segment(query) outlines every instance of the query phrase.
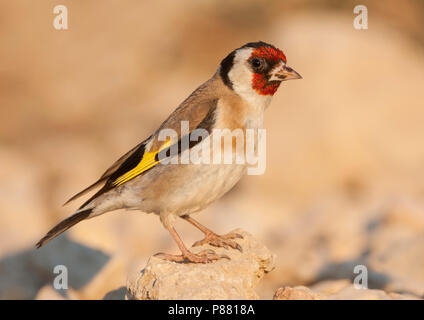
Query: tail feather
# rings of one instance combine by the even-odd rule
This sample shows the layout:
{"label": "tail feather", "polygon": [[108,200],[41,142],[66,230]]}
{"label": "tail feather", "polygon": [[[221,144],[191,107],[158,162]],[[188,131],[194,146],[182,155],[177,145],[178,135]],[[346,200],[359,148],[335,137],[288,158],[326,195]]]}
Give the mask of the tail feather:
{"label": "tail feather", "polygon": [[63,205],[64,206],[76,199],[82,196],[87,193],[93,189],[98,186],[108,178],[106,177],[102,177],[97,181],[83,190],[76,194],[66,201]]}
{"label": "tail feather", "polygon": [[37,249],[41,247],[48,242],[81,221],[87,218],[93,210],[93,208],[89,208],[91,209],[80,210],[82,211],[77,211],[76,213],[62,221],[50,230],[36,245]]}

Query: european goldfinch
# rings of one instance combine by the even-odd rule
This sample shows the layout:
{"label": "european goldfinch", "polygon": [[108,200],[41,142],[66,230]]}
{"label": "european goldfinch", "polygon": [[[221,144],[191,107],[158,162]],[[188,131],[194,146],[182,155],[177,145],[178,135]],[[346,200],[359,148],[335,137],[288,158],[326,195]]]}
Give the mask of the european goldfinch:
{"label": "european goldfinch", "polygon": [[[151,136],[136,146],[120,158],[94,183],[68,200],[66,204],[99,186],[103,186],[71,216],[61,222],[53,228],[36,244],[38,248],[79,222],[110,211],[124,208],[138,210],[159,215],[162,224],[171,234],[181,251],[181,255],[159,254],[162,258],[173,261],[189,261],[195,263],[206,263],[225,257],[208,250],[196,254],[188,250],[172,225],[176,217],[181,217],[198,228],[205,234],[205,238],[193,245],[208,244],[219,247],[242,249],[234,239],[242,236],[236,234],[218,235],[191,218],[191,214],[201,210],[230,190],[246,172],[247,163],[188,163],[165,161],[166,157],[182,157],[184,153],[197,149],[207,153],[202,147],[220,129],[230,135],[232,130],[239,129],[243,132],[249,129],[257,130],[262,128],[264,112],[282,81],[302,78],[298,73],[286,65],[287,60],[283,52],[274,46],[261,41],[249,43],[233,51],[223,59],[216,73],[207,81],[195,90],[162,124]],[[160,134],[166,129],[172,129],[178,135],[165,139]],[[197,129],[205,133],[201,139],[191,137]],[[229,148],[233,158],[240,149]],[[183,125],[187,126],[188,133],[184,134]],[[183,141],[188,141],[185,147]]]}

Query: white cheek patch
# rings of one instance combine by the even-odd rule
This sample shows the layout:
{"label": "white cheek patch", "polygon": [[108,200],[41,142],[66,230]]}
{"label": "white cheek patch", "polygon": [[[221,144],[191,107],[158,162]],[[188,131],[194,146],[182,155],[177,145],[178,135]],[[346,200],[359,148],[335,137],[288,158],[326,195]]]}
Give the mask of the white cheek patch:
{"label": "white cheek patch", "polygon": [[233,65],[228,75],[229,78],[233,85],[233,89],[238,93],[252,91],[252,72],[248,66],[247,61],[252,53],[253,49],[248,48],[237,51],[234,60]]}
{"label": "white cheek patch", "polygon": [[240,96],[250,103],[254,107],[262,107],[264,108],[268,106],[270,102],[270,96],[261,95],[252,87],[253,73],[250,68],[248,64],[248,60],[253,52],[253,48],[245,48],[238,51],[237,52],[234,58],[233,66],[228,74],[228,76],[233,86],[233,90]]}

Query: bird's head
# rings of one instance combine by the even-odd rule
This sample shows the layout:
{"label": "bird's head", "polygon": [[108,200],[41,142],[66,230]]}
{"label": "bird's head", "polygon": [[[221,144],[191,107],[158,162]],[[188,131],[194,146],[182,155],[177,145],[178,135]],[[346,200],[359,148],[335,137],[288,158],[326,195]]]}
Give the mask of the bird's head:
{"label": "bird's head", "polygon": [[302,78],[298,73],[288,66],[286,57],[281,50],[267,43],[261,41],[257,42],[248,43],[230,53],[221,63],[219,72],[222,79],[226,85],[242,96],[255,94],[253,95],[272,96],[276,92],[282,81]]}

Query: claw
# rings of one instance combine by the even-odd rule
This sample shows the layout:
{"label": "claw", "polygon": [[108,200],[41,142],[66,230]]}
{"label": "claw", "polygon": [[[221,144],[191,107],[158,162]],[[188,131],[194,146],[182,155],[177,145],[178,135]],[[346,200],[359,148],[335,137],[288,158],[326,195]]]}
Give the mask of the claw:
{"label": "claw", "polygon": [[160,259],[169,261],[178,262],[183,262],[185,259],[183,255],[174,255],[163,253],[157,253],[153,256],[156,257]]}
{"label": "claw", "polygon": [[216,247],[222,247],[226,249],[228,249],[228,247],[239,250],[241,252],[243,252],[242,247],[236,242],[231,239],[242,239],[243,237],[242,235],[235,233],[231,233],[224,235],[221,236],[214,233],[207,233],[204,239],[197,241],[192,245],[195,246],[199,246],[205,244],[209,244]]}
{"label": "claw", "polygon": [[199,252],[198,255],[210,255],[218,258],[217,260],[224,258],[225,259],[231,260],[232,259],[228,256],[224,254],[219,255],[215,253],[216,252],[210,249],[206,249]]}
{"label": "claw", "polygon": [[182,262],[186,261],[194,263],[210,263],[224,258],[230,260],[230,258],[226,255],[220,255],[216,254],[213,250],[208,249],[202,251],[197,254],[191,253],[193,252],[188,251],[180,255],[174,255],[162,253],[158,253],[154,255],[154,256],[164,260],[176,262]]}
{"label": "claw", "polygon": [[230,233],[229,233],[225,235],[222,236],[226,238],[227,238],[227,237],[231,239],[237,238],[242,239],[244,239],[244,237],[240,234],[232,232]]}

